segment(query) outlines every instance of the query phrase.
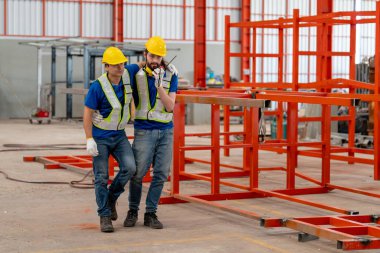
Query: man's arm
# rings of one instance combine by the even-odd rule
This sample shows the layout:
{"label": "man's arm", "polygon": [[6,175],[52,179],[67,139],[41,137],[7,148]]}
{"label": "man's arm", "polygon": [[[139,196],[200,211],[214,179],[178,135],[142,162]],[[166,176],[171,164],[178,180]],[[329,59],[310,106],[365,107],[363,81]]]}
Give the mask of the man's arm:
{"label": "man's arm", "polygon": [[83,124],[86,137],[86,139],[92,138],[92,116],[94,112],[94,110],[89,108],[90,107],[85,106],[84,109],[83,120]]}

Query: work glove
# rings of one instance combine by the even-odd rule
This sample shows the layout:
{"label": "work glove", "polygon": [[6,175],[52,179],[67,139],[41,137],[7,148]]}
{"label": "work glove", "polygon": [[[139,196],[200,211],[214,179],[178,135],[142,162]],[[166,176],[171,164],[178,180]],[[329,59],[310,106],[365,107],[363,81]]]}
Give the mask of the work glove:
{"label": "work glove", "polygon": [[165,71],[164,70],[160,68],[157,68],[153,70],[152,73],[155,79],[155,86],[157,89],[162,86],[162,82]]}
{"label": "work glove", "polygon": [[98,112],[100,111],[94,111],[94,113],[92,115],[92,120],[93,124],[98,124],[102,122],[103,118],[103,116]]}
{"label": "work glove", "polygon": [[178,76],[178,71],[174,65],[170,63],[171,64],[167,65],[167,69],[174,75]]}
{"label": "work glove", "polygon": [[92,138],[88,138],[87,141],[86,148],[88,153],[92,156],[96,156],[100,153],[98,153],[97,145],[94,139]]}

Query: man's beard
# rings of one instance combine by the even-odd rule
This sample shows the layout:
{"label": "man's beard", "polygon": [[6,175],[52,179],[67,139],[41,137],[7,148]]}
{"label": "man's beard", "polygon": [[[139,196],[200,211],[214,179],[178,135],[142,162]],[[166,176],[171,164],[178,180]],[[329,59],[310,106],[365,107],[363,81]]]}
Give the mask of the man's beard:
{"label": "man's beard", "polygon": [[159,67],[160,65],[156,63],[147,63],[147,66],[152,70],[153,70]]}

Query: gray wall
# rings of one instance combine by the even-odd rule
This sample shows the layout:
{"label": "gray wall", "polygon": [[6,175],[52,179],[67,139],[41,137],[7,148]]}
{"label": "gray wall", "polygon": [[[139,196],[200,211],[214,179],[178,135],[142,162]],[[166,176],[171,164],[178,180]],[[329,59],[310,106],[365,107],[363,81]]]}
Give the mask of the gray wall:
{"label": "gray wall", "polygon": [[[19,45],[19,41],[15,40],[0,40],[0,119],[15,118],[25,118],[29,117],[33,109],[37,107],[37,48],[30,46]],[[175,54],[177,56],[173,63],[178,69],[181,76],[193,83],[193,43],[168,43],[169,50],[166,59],[170,61]],[[211,67],[216,74],[223,74],[224,70],[224,44],[218,43],[214,43],[207,46],[207,65]],[[188,112],[188,123],[209,123],[210,114],[204,111],[209,110],[209,106],[201,105],[189,106]],[[66,82],[66,59],[64,51],[57,51],[57,81]],[[45,49],[43,59],[43,83],[50,83],[51,73],[51,62],[50,49]],[[56,117],[66,117],[66,99],[64,94],[56,94]],[[73,81],[83,81],[83,63],[82,58],[74,57],[74,65]],[[83,112],[83,96],[73,95],[73,117],[81,117]],[[231,72],[233,77],[239,77],[239,71],[240,65],[236,59],[231,62]],[[100,75],[102,70],[100,58],[96,68],[96,76]],[[83,83],[76,83],[73,87],[83,88]],[[60,83],[56,87],[65,87],[65,83]]]}

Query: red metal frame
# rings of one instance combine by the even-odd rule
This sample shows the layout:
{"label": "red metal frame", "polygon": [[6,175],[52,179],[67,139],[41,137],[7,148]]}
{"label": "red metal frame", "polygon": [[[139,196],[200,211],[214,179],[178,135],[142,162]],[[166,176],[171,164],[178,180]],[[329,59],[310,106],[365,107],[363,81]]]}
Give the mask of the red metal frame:
{"label": "red metal frame", "polygon": [[313,235],[315,240],[320,237],[325,239],[337,241],[337,248],[345,250],[355,250],[376,249],[380,249],[380,220],[378,215],[358,215],[356,216],[336,216],[314,217],[307,217],[287,219],[272,219],[270,218],[261,220],[261,225],[268,228],[279,227],[285,227],[300,231],[307,234],[302,234],[298,237],[300,241],[304,241],[302,238],[308,235]]}
{"label": "red metal frame", "polygon": [[[259,104],[250,104],[254,101],[263,101],[268,98],[278,101],[285,101],[292,104],[288,106],[289,118],[292,122],[297,111],[296,104],[293,100],[300,97],[303,102],[323,104],[325,113],[322,119],[323,128],[326,133],[330,132],[330,105],[335,104],[352,105],[356,99],[337,97],[328,97],[326,93],[309,94],[298,92],[289,92],[289,94],[279,91],[268,92],[269,94],[256,94],[256,99],[252,99],[252,95],[235,90],[212,89],[199,91],[179,91],[175,108],[174,126],[173,166],[170,196],[161,198],[160,204],[167,204],[192,202],[206,205],[261,221],[262,226],[269,227],[288,227],[312,235],[332,240],[337,240],[337,247],[344,250],[363,249],[380,249],[380,227],[368,223],[379,223],[377,215],[310,217],[286,219],[263,219],[256,213],[214,202],[222,200],[253,198],[274,197],[289,201],[346,215],[358,214],[358,212],[298,198],[292,195],[326,193],[333,189],[337,189],[363,195],[379,198],[380,194],[330,184],[330,136],[326,134],[320,143],[296,143],[300,146],[320,146],[322,150],[322,173],[320,181],[314,179],[295,171],[295,156],[297,152],[296,145],[290,142],[296,140],[296,124],[290,124],[289,131],[290,141],[275,143],[258,143],[258,110]],[[226,137],[234,133],[220,132],[220,106],[231,106],[233,105],[246,107],[244,117],[245,124],[244,131],[238,134],[244,135],[244,139],[241,143],[220,144],[220,136]],[[211,133],[185,134],[185,103],[202,103],[211,105]],[[258,162],[259,147],[274,145],[287,147],[287,167],[260,168]],[[259,189],[259,176],[259,171],[284,171],[287,175],[286,189],[270,190]],[[220,149],[227,148],[242,148],[246,150],[242,156],[243,166],[227,166],[221,161]],[[194,180],[210,182],[210,193],[181,193],[181,183],[185,180]],[[185,169],[185,161],[205,163],[210,165],[210,173],[193,173]],[[211,136],[210,145],[186,145],[185,136],[205,136]],[[210,150],[210,162],[186,156],[185,153],[194,150]],[[319,185],[316,187],[298,188],[294,185],[296,176]],[[248,177],[249,181],[248,185],[225,180],[226,178]],[[221,191],[222,186],[232,187],[241,190],[231,192]],[[239,171],[230,172],[221,171],[221,166]]]}
{"label": "red metal frame", "polygon": [[195,1],[194,12],[194,28],[194,87],[206,87],[206,0],[201,0],[199,1]]}
{"label": "red metal frame", "polygon": [[[355,157],[355,153],[372,153],[365,150],[355,148],[355,109],[354,104],[349,105],[349,115],[344,117],[328,116],[330,120],[323,125],[322,139],[325,140],[330,134],[329,126],[332,120],[347,120],[349,124],[349,147],[345,149],[333,146],[324,146],[315,150],[304,150],[297,152],[289,162],[291,166],[297,166],[297,155],[308,155],[321,157],[322,149],[326,149],[330,154],[331,159],[343,160],[349,163],[362,162],[369,164],[374,164],[374,180],[380,180],[380,142],[378,134],[380,126],[378,121],[380,105],[376,96],[355,94],[356,88],[362,88],[379,92],[379,72],[375,78],[375,85],[355,81],[355,63],[356,37],[355,28],[357,24],[376,23],[376,51],[380,52],[379,25],[379,4],[377,4],[377,11],[347,12],[330,13],[332,1],[322,1],[318,12],[327,12],[327,14],[307,17],[299,17],[298,11],[294,10],[292,18],[251,22],[230,23],[229,17],[226,17],[225,36],[225,88],[237,87],[277,89],[279,93],[288,94],[280,91],[286,89],[296,92],[300,89],[314,89],[326,95],[318,94],[324,98],[307,98],[307,100],[319,101],[318,104],[324,104],[323,100],[327,101],[327,97],[333,98],[338,97],[356,98],[375,102],[375,116],[374,159],[368,159]],[[231,41],[229,36],[230,30],[235,28],[242,29],[253,28],[253,45],[257,39],[256,29],[270,28],[279,30],[279,53],[257,53],[254,46],[249,53],[244,52],[231,54],[229,45]],[[257,58],[264,58],[266,57],[274,57],[279,59],[278,82],[271,83],[265,82],[259,82],[255,81],[256,71],[255,63]],[[230,82],[229,78],[230,72],[230,61],[231,57],[252,57],[252,80],[248,82]],[[292,82],[283,82],[282,66],[284,54],[282,46],[284,29],[293,31],[293,47]],[[332,27],[340,24],[349,24],[351,28],[350,39],[350,52],[335,52],[331,50],[332,38],[331,33]],[[298,83],[298,58],[302,56],[317,56],[318,62],[316,67],[317,81],[313,83]],[[316,51],[299,51],[299,29],[305,27],[318,27],[318,46]],[[350,56],[349,79],[331,79],[331,59],[335,56]],[[299,119],[295,113],[297,106],[290,103],[287,110],[287,114],[294,114],[292,120],[288,120],[288,133],[291,125],[304,121],[319,121],[329,113],[329,107],[322,106],[323,117],[308,117]],[[282,116],[283,112],[282,103],[279,103],[278,109],[270,114],[276,116],[278,124],[277,139],[282,139]],[[229,129],[229,108],[225,107],[224,127],[226,133]],[[259,93],[262,99],[271,99],[275,101],[284,101],[280,95],[278,100],[274,98],[271,90],[264,95]],[[349,88],[349,94],[340,94],[330,93],[332,88]],[[306,101],[295,93],[292,99],[287,98],[286,101],[297,103]],[[286,141],[297,150],[298,140],[291,136]],[[266,150],[285,152],[286,150],[280,147],[265,147]],[[331,153],[347,153],[347,156],[337,155]],[[229,140],[225,139],[225,144],[229,144]],[[228,149],[224,153],[228,156]],[[339,19],[343,16],[347,19]]]}
{"label": "red metal frame", "polygon": [[[251,1],[249,0],[241,0],[241,7],[242,5],[241,12],[241,20],[242,22],[246,22],[250,21],[251,9]],[[241,43],[242,53],[246,53],[250,52],[250,29],[242,29],[241,38]],[[245,81],[245,82],[249,82],[250,80],[249,79],[250,75],[249,74],[245,74],[245,70],[249,70],[250,72],[250,58],[246,57],[247,58],[241,58],[241,79]]]}
{"label": "red metal frame", "polygon": [[[73,155],[69,156],[26,156],[23,158],[24,162],[38,162],[44,164],[44,169],[65,169],[76,172],[82,174],[86,174],[93,169],[92,157],[88,155]],[[115,159],[111,155],[108,164],[108,170],[109,174],[110,182],[112,181],[115,175],[115,169],[118,165]],[[150,182],[152,178],[151,173],[147,173],[142,182]]]}

